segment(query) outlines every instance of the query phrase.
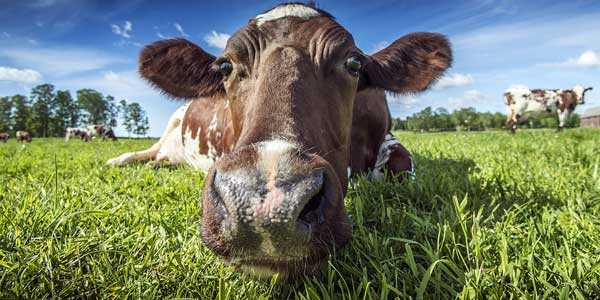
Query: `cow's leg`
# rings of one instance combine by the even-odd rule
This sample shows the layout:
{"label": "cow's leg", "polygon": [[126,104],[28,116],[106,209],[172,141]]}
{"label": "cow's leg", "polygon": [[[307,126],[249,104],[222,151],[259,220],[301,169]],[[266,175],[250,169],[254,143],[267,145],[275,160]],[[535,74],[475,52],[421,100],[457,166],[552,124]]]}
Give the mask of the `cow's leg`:
{"label": "cow's leg", "polygon": [[408,150],[390,133],[385,136],[384,140],[380,146],[378,151],[377,160],[373,169],[372,174],[375,178],[382,178],[386,169],[389,175],[396,176],[400,180],[404,179],[408,175],[409,177],[414,179],[415,175],[415,171],[413,159]]}
{"label": "cow's leg", "polygon": [[[165,143],[170,144],[170,142],[177,141],[175,138],[177,135],[181,135],[181,125],[187,104],[175,112],[171,117],[166,128],[161,137],[160,140],[148,149],[143,151],[133,152],[126,153],[122,155],[108,160],[106,164],[114,166],[123,166],[130,162],[148,160],[152,159],[160,161],[168,161],[169,159],[168,155],[159,155]],[[179,141],[181,141],[180,137]]]}
{"label": "cow's leg", "polygon": [[560,111],[559,109],[558,113],[559,123],[558,131],[561,131],[564,127],[569,116],[569,110]]}
{"label": "cow's leg", "polygon": [[507,115],[507,122],[506,124],[508,129],[511,130],[511,133],[515,133],[517,128],[517,126],[519,119],[520,115],[513,109],[511,109],[509,113]]}

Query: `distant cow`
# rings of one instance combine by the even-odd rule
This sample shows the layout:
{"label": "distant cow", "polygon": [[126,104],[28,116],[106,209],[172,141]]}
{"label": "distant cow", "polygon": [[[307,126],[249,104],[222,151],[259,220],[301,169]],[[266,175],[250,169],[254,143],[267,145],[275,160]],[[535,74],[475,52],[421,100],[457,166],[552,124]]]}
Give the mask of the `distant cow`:
{"label": "distant cow", "polygon": [[87,132],[90,137],[102,137],[103,140],[108,139],[115,141],[117,140],[117,138],[114,133],[113,129],[107,126],[103,125],[89,125],[91,126],[87,126]]}
{"label": "distant cow", "polygon": [[514,132],[520,119],[525,112],[545,112],[558,113],[559,123],[559,130],[563,128],[567,119],[576,106],[585,103],[585,96],[586,92],[591,91],[592,87],[585,88],[580,85],[576,85],[570,90],[549,90],[535,89],[531,90],[525,87],[517,87],[507,89],[504,94],[504,100],[507,107],[507,127]]}
{"label": "distant cow", "polygon": [[30,133],[26,131],[17,131],[16,134],[16,140],[22,142],[24,141],[31,142],[32,138]]}
{"label": "distant cow", "polygon": [[384,90],[400,93],[411,93],[424,90],[448,68],[452,61],[449,43],[443,35],[429,33],[408,34],[373,55],[364,54],[355,44],[352,35],[328,13],[309,5],[287,2],[253,18],[229,39],[223,53],[216,58],[189,41],[181,39],[164,40],[145,47],[139,58],[139,74],[170,96],[192,100],[172,115],[160,140],[147,150],[127,153],[107,161],[111,165],[123,165],[131,161],[151,159],[168,163],[186,163],[207,173],[204,182],[201,237],[206,245],[241,270],[260,275],[278,274],[291,276],[314,271],[327,260],[328,255],[346,244],[351,236],[351,227],[344,206],[349,174],[372,173],[376,176],[413,173],[412,155],[391,135],[391,121]]}
{"label": "distant cow", "polygon": [[9,133],[0,133],[0,141],[5,142],[7,142],[10,136]]}
{"label": "distant cow", "polygon": [[66,128],[65,133],[66,131],[65,137],[65,141],[69,141],[71,137],[78,137],[85,142],[89,141],[91,138],[89,134],[88,135],[88,130],[84,128]]}

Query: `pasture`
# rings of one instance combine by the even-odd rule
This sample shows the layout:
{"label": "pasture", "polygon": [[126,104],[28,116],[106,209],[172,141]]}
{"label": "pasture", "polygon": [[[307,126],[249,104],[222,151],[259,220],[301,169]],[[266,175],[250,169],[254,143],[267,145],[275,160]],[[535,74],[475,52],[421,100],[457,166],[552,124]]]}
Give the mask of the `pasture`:
{"label": "pasture", "polygon": [[516,135],[499,132],[414,134],[397,132],[398,139],[415,155],[417,174],[415,181],[396,184],[353,179],[345,202],[353,227],[353,239],[350,245],[330,259],[322,274],[305,278],[295,283],[285,283],[280,279],[256,280],[240,274],[222,262],[203,246],[199,237],[201,208],[200,204],[203,176],[188,167],[161,168],[141,163],[124,168],[111,168],[103,165],[108,158],[151,145],[155,140],[94,141],[86,143],[76,140],[66,143],[61,139],[37,139],[23,146],[12,139],[0,149],[0,299],[169,299],[182,298],[205,299],[470,299],[600,299],[600,130],[573,129],[560,132],[552,130],[519,131]]}

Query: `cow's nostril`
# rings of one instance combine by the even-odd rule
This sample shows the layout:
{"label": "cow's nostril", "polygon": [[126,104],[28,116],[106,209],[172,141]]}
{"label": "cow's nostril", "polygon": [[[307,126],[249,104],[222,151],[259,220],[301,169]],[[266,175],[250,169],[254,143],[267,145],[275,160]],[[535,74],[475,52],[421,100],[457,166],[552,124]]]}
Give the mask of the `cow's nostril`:
{"label": "cow's nostril", "polygon": [[320,224],[324,222],[323,207],[325,200],[326,202],[325,195],[323,187],[316,195],[312,197],[309,201],[304,207],[300,213],[298,219],[298,225],[303,229],[310,232],[310,229],[313,224]]}

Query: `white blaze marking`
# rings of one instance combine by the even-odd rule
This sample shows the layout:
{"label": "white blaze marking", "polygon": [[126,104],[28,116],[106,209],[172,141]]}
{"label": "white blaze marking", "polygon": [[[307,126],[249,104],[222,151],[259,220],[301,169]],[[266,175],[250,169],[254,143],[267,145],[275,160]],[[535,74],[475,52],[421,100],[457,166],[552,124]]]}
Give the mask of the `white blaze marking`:
{"label": "white blaze marking", "polygon": [[266,22],[290,16],[297,17],[307,19],[321,15],[316,9],[311,7],[299,4],[287,4],[285,5],[281,5],[263,14],[261,14],[255,17],[256,22],[258,26],[262,25]]}
{"label": "white blaze marking", "polygon": [[277,175],[279,162],[284,159],[287,159],[287,155],[292,149],[297,148],[292,144],[283,140],[270,140],[272,141],[261,142],[258,146],[258,153],[260,158],[258,164],[259,168],[266,174],[264,175],[271,175],[267,178],[273,177]]}

